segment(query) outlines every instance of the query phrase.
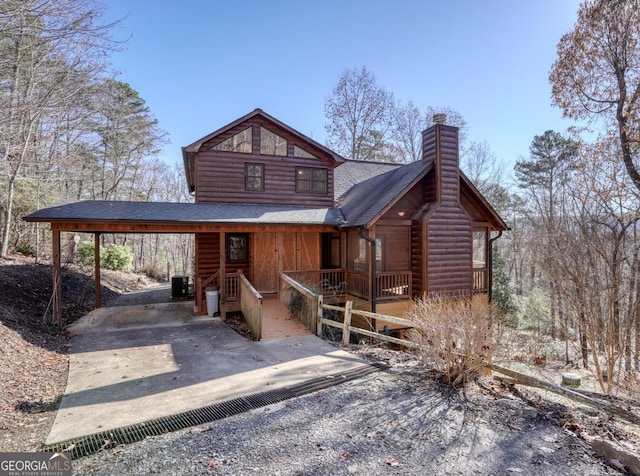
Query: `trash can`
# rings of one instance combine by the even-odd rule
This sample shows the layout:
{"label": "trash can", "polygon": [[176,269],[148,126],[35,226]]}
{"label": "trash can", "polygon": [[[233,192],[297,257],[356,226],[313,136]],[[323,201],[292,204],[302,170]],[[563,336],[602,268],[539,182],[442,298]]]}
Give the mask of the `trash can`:
{"label": "trash can", "polygon": [[206,287],[205,291],[207,306],[207,310],[208,316],[212,317],[219,312],[218,306],[219,294],[219,288],[215,286],[211,287]]}

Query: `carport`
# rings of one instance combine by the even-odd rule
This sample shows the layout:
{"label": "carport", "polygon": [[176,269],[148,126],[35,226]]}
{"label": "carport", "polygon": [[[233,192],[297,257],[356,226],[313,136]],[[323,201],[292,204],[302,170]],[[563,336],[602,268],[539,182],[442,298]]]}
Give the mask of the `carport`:
{"label": "carport", "polygon": [[[341,223],[341,217],[331,208],[201,203],[138,202],[125,201],[105,201],[87,200],[43,208],[22,218],[28,222],[50,223],[52,235],[53,323],[62,326],[61,287],[61,232],[93,233],[95,244],[95,308],[101,308],[99,243],[101,233],[185,234],[218,233],[223,237],[227,233],[279,232],[283,230],[301,230],[319,232],[331,232]],[[196,307],[201,310],[202,289],[196,289]],[[220,264],[220,274],[224,276],[224,259]],[[224,253],[223,245],[220,252]]]}

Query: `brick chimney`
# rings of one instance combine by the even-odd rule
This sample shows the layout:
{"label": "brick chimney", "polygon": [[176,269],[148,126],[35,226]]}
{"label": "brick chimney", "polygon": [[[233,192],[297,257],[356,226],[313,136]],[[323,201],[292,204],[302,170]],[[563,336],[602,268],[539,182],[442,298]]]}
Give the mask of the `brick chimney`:
{"label": "brick chimney", "polygon": [[458,127],[446,125],[446,114],[434,114],[433,119],[433,125],[421,133],[423,137],[422,146],[422,161],[434,162],[434,170],[433,179],[430,185],[430,201],[452,204],[459,204],[460,200],[459,179],[459,148]]}

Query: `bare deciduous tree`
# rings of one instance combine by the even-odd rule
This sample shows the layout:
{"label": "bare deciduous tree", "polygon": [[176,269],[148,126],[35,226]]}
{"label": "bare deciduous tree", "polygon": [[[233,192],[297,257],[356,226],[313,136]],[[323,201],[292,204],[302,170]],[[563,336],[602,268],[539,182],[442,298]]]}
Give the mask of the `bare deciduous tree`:
{"label": "bare deciduous tree", "polygon": [[558,58],[551,69],[550,80],[553,86],[554,103],[563,109],[565,117],[581,120],[603,121],[610,131],[617,136],[624,165],[636,188],[640,191],[640,173],[638,169],[638,156],[640,146],[640,0],[587,0],[580,7],[574,30],[562,37],[558,45]]}
{"label": "bare deciduous tree", "polygon": [[461,147],[461,155],[465,155],[465,148],[467,137],[467,123],[463,116],[457,111],[447,106],[442,107],[431,105],[423,112],[411,101],[405,104],[398,102],[393,109],[391,136],[397,151],[397,161],[405,163],[421,160],[422,144],[422,131],[433,124],[433,115],[445,113],[448,125],[459,127],[459,139]]}
{"label": "bare deciduous tree", "polygon": [[383,147],[391,124],[391,115],[393,104],[393,95],[377,84],[374,74],[364,66],[359,69],[345,69],[329,97],[325,101],[325,115],[328,121],[325,125],[329,144],[348,158],[355,160],[369,160],[372,154]]}

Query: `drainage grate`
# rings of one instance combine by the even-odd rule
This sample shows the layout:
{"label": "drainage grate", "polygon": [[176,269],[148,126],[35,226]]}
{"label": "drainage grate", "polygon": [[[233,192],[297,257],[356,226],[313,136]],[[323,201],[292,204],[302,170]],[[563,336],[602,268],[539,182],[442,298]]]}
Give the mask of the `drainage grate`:
{"label": "drainage grate", "polygon": [[362,377],[387,367],[380,364],[369,364],[345,372],[317,378],[287,387],[258,393],[233,399],[209,406],[124,427],[114,429],[65,441],[51,445],[45,445],[42,450],[48,452],[65,452],[73,459],[93,454],[101,450],[114,447],[121,444],[127,444],[143,440],[149,436],[155,436],[202,424],[211,422],[304,395]]}

